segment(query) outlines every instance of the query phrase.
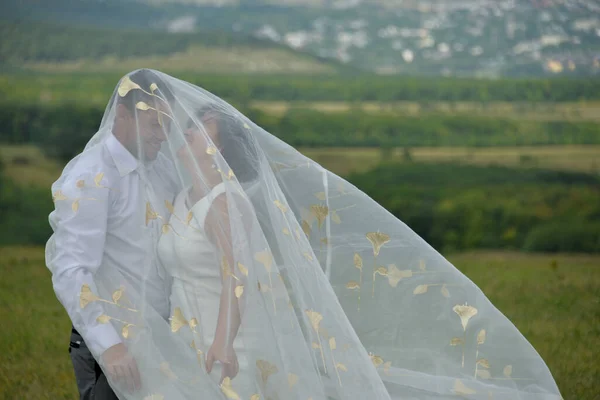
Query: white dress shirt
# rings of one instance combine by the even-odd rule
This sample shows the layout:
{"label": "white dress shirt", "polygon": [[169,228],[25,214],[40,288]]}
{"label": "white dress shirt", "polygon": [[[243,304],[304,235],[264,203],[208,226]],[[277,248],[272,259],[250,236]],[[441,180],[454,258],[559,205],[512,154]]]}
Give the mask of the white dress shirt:
{"label": "white dress shirt", "polygon": [[103,311],[103,303],[93,302],[81,308],[79,296],[83,285],[88,284],[94,294],[98,294],[98,288],[94,281],[97,274],[116,269],[120,272],[114,287],[104,290],[117,290],[120,284],[126,284],[145,297],[145,301],[165,319],[169,316],[169,280],[157,258],[150,254],[156,246],[162,224],[159,220],[152,220],[146,225],[145,214],[147,201],[151,202],[153,209],[162,215],[167,215],[164,200],[172,201],[177,191],[176,171],[172,163],[160,152],[153,163],[142,164],[127,150],[111,132],[107,131],[105,140],[86,150],[68,163],[61,177],[51,186],[55,200],[55,209],[48,218],[54,232],[46,246],[46,263],[52,274],[53,287],[58,298],[67,311],[74,325],[96,357],[112,346],[123,341],[111,323],[99,323],[96,319]]}

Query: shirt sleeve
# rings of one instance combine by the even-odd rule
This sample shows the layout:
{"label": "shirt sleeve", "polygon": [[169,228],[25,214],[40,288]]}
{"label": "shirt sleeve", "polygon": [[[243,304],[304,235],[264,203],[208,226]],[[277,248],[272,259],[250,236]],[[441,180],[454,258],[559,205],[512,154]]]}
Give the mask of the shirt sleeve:
{"label": "shirt sleeve", "polygon": [[116,344],[120,343],[121,339],[111,323],[98,323],[97,318],[104,313],[102,303],[95,301],[87,301],[85,293],[82,297],[82,290],[87,285],[92,294],[98,294],[97,287],[94,281],[94,276],[102,263],[107,225],[109,201],[109,189],[95,184],[93,173],[67,179],[53,186],[53,195],[55,202],[55,209],[50,215],[49,219],[54,233],[48,243],[46,251],[46,263],[51,272],[54,291],[70,317],[74,326],[82,336],[87,346],[97,358],[106,350]]}

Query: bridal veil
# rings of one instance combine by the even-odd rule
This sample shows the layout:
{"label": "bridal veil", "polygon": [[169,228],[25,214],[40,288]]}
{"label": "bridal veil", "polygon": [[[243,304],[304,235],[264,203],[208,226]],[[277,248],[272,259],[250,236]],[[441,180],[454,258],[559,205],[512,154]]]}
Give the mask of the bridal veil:
{"label": "bridal veil", "polygon": [[[489,301],[481,290],[411,229],[360,190],[264,130],[220,98],[196,86],[157,71],[143,69],[124,76],[116,86],[98,130],[79,157],[68,164],[53,188],[56,211],[92,230],[98,222],[98,209],[121,206],[113,200],[119,188],[111,187],[103,171],[77,179],[74,170],[83,166],[77,160],[115,138],[114,125],[124,118],[129,127],[124,145],[136,162],[130,168],[139,173],[139,223],[133,235],[145,245],[145,259],[136,266],[140,276],[135,277],[114,267],[105,258],[89,280],[71,289],[71,296],[78,297],[77,306],[68,310],[76,328],[86,340],[104,329],[124,344],[139,366],[142,388],[131,393],[117,381],[111,383],[120,399],[240,399],[235,378],[216,383],[205,371],[206,349],[194,342],[193,333],[203,330],[203,320],[180,309],[157,310],[148,293],[159,284],[168,292],[171,279],[155,248],[161,235],[179,235],[185,240],[185,233],[174,228],[173,219],[192,227],[197,217],[193,211],[177,216],[172,202],[179,192],[194,188],[208,195],[216,182],[225,184],[220,209],[213,209],[212,230],[219,233],[215,258],[211,261],[221,277],[221,312],[225,329],[222,334],[243,344],[248,362],[239,372],[252,377],[257,390],[245,400],[406,399],[455,399],[560,400],[560,393],[546,364],[514,325]],[[56,245],[51,238],[46,250],[51,271],[59,260],[53,257]],[[91,349],[102,367],[102,346]],[[191,146],[194,139],[204,143],[201,154]],[[200,136],[190,140],[190,130]]]}

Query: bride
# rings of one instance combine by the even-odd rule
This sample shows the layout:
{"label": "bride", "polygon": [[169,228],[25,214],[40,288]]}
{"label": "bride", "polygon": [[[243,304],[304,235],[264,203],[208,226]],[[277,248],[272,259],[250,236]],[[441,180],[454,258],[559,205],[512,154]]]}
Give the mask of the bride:
{"label": "bride", "polygon": [[[156,151],[161,164],[138,157],[140,222],[127,232],[145,243],[146,262],[129,268],[139,271],[135,276],[106,262],[94,274],[94,286],[81,286],[81,309],[92,311],[75,326],[79,331],[92,332],[88,326],[111,324],[137,365],[141,381],[138,390],[127,391],[122,382],[109,376],[110,383],[120,399],[242,399],[246,400],[389,399],[511,399],[560,400],[560,393],[544,361],[516,328],[473,283],[411,229],[355,187],[259,127],[226,102],[196,86],[157,71],[138,70],[122,78],[108,106],[100,130],[84,151],[91,151],[110,136],[119,104],[129,100],[134,111],[129,119],[140,151]],[[100,193],[108,193],[109,207],[124,207],[118,202],[119,188],[111,187],[97,174],[93,191],[78,197],[83,204],[99,204]],[[148,293],[156,286],[159,275],[171,306],[168,318],[153,306]],[[165,168],[181,190],[166,194],[146,171]],[[160,132],[162,142],[156,142],[144,131],[150,119],[157,120],[152,129]],[[110,369],[101,352],[92,353],[104,371]]]}
{"label": "bride", "polygon": [[[243,356],[243,343],[235,341],[241,321],[238,299],[235,294],[236,283],[233,275],[227,275],[228,266],[234,265],[234,253],[230,239],[227,195],[221,171],[217,169],[212,158],[218,151],[231,168],[240,184],[257,177],[257,173],[250,163],[245,162],[243,149],[250,150],[245,139],[243,128],[217,109],[205,108],[197,111],[196,115],[204,130],[200,130],[191,118],[183,135],[186,141],[176,154],[191,178],[191,185],[179,193],[174,200],[168,224],[176,234],[162,234],[158,244],[158,256],[173,279],[170,301],[173,316],[196,316],[198,321],[197,330],[193,331],[194,348],[199,355],[206,354],[205,367],[207,373],[217,375],[219,384],[227,377],[235,379],[236,386],[240,389],[242,377],[236,377],[239,369],[239,358],[242,357],[242,366],[247,366],[247,361]],[[245,383],[251,394],[257,392],[250,376]],[[174,331],[178,329],[176,320],[172,320]],[[219,248],[223,253],[223,259],[219,260]],[[189,215],[191,220],[185,222],[183,217]],[[224,231],[220,229],[220,218],[223,222]],[[213,368],[215,360],[221,363]],[[221,264],[222,269],[214,267]],[[212,369],[221,370],[219,374]]]}

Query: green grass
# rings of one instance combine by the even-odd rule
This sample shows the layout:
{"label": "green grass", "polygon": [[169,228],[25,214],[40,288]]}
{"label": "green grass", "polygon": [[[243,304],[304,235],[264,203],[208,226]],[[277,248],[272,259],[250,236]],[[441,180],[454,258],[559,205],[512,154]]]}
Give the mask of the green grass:
{"label": "green grass", "polygon": [[54,295],[49,272],[45,267],[43,248],[0,248],[0,267],[5,278],[0,281],[0,317],[3,327],[0,333],[0,399],[76,399],[76,387],[68,350],[70,330],[70,322],[64,310]]}
{"label": "green grass", "polygon": [[[576,255],[546,255],[487,251],[451,255],[447,258],[478,285],[490,299],[522,332],[546,361],[556,380],[565,400],[592,400],[600,398],[597,386],[600,376],[600,301],[600,256]],[[67,351],[70,327],[69,319],[53,293],[49,271],[45,267],[43,249],[38,247],[0,247],[0,267],[4,276],[0,283],[0,317],[3,323],[0,340],[0,399],[76,399],[76,388],[69,356]]]}
{"label": "green grass", "polygon": [[[592,173],[600,173],[600,145],[587,145],[585,146],[548,146],[471,148],[451,147],[429,148],[414,148],[409,151],[414,162],[459,162],[480,165],[488,165],[493,164],[511,166],[536,167],[559,170]],[[23,185],[40,185],[48,188],[60,175],[63,166],[54,160],[46,158],[38,147],[27,145],[0,145],[0,158],[5,164],[5,175]],[[344,176],[355,172],[359,173],[369,171],[383,161],[381,151],[374,148],[300,148],[302,153],[338,175]],[[386,155],[385,161],[403,161],[403,149],[395,149]],[[15,158],[26,159],[26,164],[14,163]]]}
{"label": "green grass", "polygon": [[57,180],[61,173],[62,169],[60,163],[55,160],[47,158],[38,147],[31,145],[0,145],[0,159],[4,164],[4,175],[8,178],[22,186],[31,186],[44,187],[49,191],[52,183]]}
{"label": "green grass", "polygon": [[597,362],[600,358],[600,256],[563,254],[557,255],[529,254],[505,252],[470,252],[446,257],[481,288],[495,306],[507,316],[533,345],[549,367],[565,400],[600,400],[600,366]]}

